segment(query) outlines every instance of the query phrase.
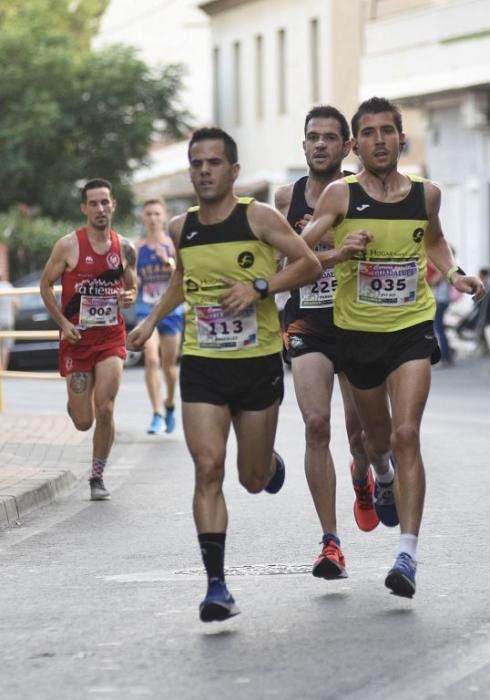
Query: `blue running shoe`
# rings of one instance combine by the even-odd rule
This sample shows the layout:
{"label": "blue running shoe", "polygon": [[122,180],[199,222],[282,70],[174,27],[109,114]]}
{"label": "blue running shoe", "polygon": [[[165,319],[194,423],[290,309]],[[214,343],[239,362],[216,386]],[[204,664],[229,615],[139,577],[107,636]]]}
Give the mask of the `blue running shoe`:
{"label": "blue running shoe", "polygon": [[163,431],[164,421],[162,415],[155,413],[153,416],[151,423],[147,431],[148,434],[157,434]]}
{"label": "blue running shoe", "polygon": [[201,603],[199,607],[200,618],[202,622],[223,621],[229,618],[240,614],[240,611],[236,605],[235,600],[229,592],[224,582],[217,578],[210,578],[207,593],[205,598]]}
{"label": "blue running shoe", "polygon": [[277,493],[282,487],[284,483],[285,479],[285,465],[283,460],[277,452],[273,451],[274,456],[276,461],[276,470],[273,476],[265,488],[265,491],[271,494]]}
{"label": "blue running shoe", "polygon": [[171,433],[175,430],[176,424],[175,409],[174,407],[170,408],[165,405],[165,424],[166,428],[165,433]]}
{"label": "blue running shoe", "polygon": [[415,593],[416,589],[415,577],[417,564],[411,555],[405,552],[401,552],[397,557],[393,568],[389,571],[385,581],[385,586],[391,590],[392,594],[403,597],[412,598]]}
{"label": "blue running shoe", "polygon": [[[394,527],[399,524],[399,520],[396,508],[393,487],[394,481],[388,484],[381,484],[376,477],[374,487],[374,495],[373,500],[374,508],[379,519],[385,526]],[[395,466],[393,459],[391,459],[394,468]]]}

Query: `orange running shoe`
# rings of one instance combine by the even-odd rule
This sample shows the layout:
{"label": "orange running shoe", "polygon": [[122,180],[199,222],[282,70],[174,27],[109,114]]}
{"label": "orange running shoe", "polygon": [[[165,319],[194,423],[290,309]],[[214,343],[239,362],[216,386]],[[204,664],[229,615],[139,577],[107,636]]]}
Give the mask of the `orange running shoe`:
{"label": "orange running shoe", "polygon": [[327,579],[347,578],[348,576],[345,567],[345,559],[339,546],[331,539],[324,535],[323,542],[323,548],[321,553],[315,561],[313,565],[312,575],[316,577]]}
{"label": "orange running shoe", "polygon": [[374,487],[374,482],[371,467],[369,467],[367,475],[367,482],[363,484],[355,481],[353,477],[354,467],[354,461],[350,466],[353,486],[356,496],[353,509],[356,522],[358,526],[362,531],[369,532],[376,528],[380,521],[374,507],[373,499]]}

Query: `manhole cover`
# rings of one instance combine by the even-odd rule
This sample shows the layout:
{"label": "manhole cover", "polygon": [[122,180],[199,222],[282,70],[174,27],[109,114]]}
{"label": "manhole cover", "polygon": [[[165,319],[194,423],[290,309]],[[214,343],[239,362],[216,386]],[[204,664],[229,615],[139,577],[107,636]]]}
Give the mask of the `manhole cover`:
{"label": "manhole cover", "polygon": [[[266,564],[246,565],[226,568],[224,573],[228,576],[249,576],[272,575],[286,575],[311,574],[311,564],[293,564],[276,563],[272,564]],[[176,575],[195,576],[204,574],[204,569],[185,569],[172,572]]]}

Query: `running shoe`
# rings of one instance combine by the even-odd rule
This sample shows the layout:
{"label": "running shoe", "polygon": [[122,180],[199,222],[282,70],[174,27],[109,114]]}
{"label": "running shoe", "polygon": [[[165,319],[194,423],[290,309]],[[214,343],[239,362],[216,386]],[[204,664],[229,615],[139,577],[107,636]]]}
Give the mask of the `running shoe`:
{"label": "running shoe", "polygon": [[282,487],[284,483],[285,479],[285,464],[283,460],[279,454],[275,451],[272,451],[276,461],[276,470],[273,476],[265,488],[265,491],[271,494],[277,493]]}
{"label": "running shoe", "polygon": [[217,578],[211,578],[208,584],[208,588],[206,596],[199,606],[199,612],[201,621],[205,622],[218,621],[223,621],[229,618],[240,614],[240,611],[236,605],[235,600],[229,592],[224,581]]}
{"label": "running shoe", "polygon": [[175,409],[174,407],[170,408],[165,405],[165,419],[164,417],[166,427],[165,432],[167,433],[171,433],[175,430],[176,424]]}
{"label": "running shoe", "polygon": [[161,414],[155,413],[153,416],[151,423],[147,431],[148,434],[157,434],[162,432],[164,424],[164,420]]}
{"label": "running shoe", "polygon": [[101,477],[94,477],[89,479],[90,488],[91,494],[91,500],[94,501],[105,500],[110,498],[110,492],[105,488],[103,480]]}
{"label": "running shoe", "polygon": [[362,531],[369,532],[376,528],[379,523],[379,518],[374,508],[373,500],[374,486],[374,482],[371,467],[368,468],[367,477],[364,481],[355,481],[353,476],[355,465],[353,461],[350,467],[353,486],[356,496],[353,508],[355,520],[358,526]]}
{"label": "running shoe", "polygon": [[[379,519],[385,526],[394,527],[399,524],[399,520],[396,507],[393,488],[394,480],[388,484],[381,484],[376,477],[374,487],[374,508]],[[393,460],[391,460],[394,467],[395,466]]]}
{"label": "running shoe", "polygon": [[417,564],[414,558],[406,552],[401,552],[397,557],[393,568],[389,571],[385,581],[385,586],[391,590],[392,594],[403,597],[412,598],[416,590],[416,586],[415,579]]}
{"label": "running shoe", "polygon": [[348,576],[345,567],[345,559],[340,547],[331,538],[325,541],[324,539],[322,552],[314,562],[312,572],[313,576],[330,580],[340,578],[347,578]]}

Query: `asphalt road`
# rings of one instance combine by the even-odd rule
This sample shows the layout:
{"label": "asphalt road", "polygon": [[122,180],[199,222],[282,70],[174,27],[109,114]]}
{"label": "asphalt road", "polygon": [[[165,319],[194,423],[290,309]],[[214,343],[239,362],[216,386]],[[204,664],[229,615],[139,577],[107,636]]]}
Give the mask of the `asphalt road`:
{"label": "asphalt road", "polygon": [[[349,578],[335,583],[312,578],[310,565],[318,553],[321,534],[303,476],[303,430],[289,375],[276,446],[288,463],[287,482],[280,494],[251,496],[240,489],[234,467],[235,444],[231,439],[225,487],[230,513],[227,553],[228,583],[243,613],[226,623],[205,625],[198,620],[197,608],[206,588],[191,514],[192,469],[180,428],[172,436],[146,436],[149,413],[140,368],[127,370],[117,406],[117,440],[106,481],[114,496],[108,503],[90,503],[86,483],[81,483],[67,497],[29,515],[18,528],[0,532],[0,696],[12,700],[33,700],[141,697],[186,700],[206,698],[323,700],[333,698],[388,700],[490,698],[490,658],[488,522],[490,412],[489,408],[490,362],[489,358],[461,362],[452,370],[434,370],[432,390],[423,426],[423,452],[428,472],[428,493],[419,549],[418,591],[413,601],[392,597],[382,583],[395,555],[398,533],[381,526],[368,535],[357,530],[352,513],[353,493],[348,474],[348,456],[338,390],[334,396],[333,452],[338,474],[338,518]],[[50,385],[49,393],[26,381],[4,383],[5,407],[10,412],[61,412],[65,403],[63,384]]]}

